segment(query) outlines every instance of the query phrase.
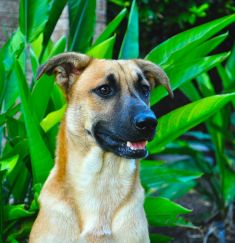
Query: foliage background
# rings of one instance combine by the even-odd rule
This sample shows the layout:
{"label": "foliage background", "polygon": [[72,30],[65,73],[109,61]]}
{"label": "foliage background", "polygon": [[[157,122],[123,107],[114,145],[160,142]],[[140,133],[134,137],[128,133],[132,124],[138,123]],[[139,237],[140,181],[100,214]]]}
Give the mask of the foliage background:
{"label": "foliage background", "polygon": [[[136,58],[140,56],[159,64],[165,69],[171,81],[173,89],[177,90],[175,100],[182,95],[187,98],[183,104],[179,103],[169,111],[159,115],[158,133],[148,147],[150,158],[141,161],[141,179],[146,192],[145,209],[150,225],[152,242],[170,242],[170,237],[159,234],[161,227],[182,227],[190,229],[197,229],[192,222],[187,221],[180,215],[189,214],[190,210],[174,202],[189,192],[196,192],[213,206],[213,210],[202,217],[202,223],[206,225],[202,237],[206,240],[210,235],[211,229],[207,227],[208,219],[216,225],[213,232],[220,241],[224,240],[229,231],[227,226],[231,227],[234,216],[235,180],[234,140],[235,124],[234,108],[235,74],[235,51],[230,52],[231,46],[224,51],[217,47],[232,35],[225,30],[235,22],[234,14],[213,21],[168,38],[167,33],[154,35],[163,36],[164,41],[157,44],[149,37],[151,33],[147,32],[143,42],[138,42],[142,32],[139,22],[147,24],[144,14],[149,1],[139,1],[140,9],[135,1],[113,1],[119,7],[125,5],[128,9],[123,9],[98,38],[93,41],[96,0],[21,0],[20,5],[19,28],[0,50],[0,103],[1,107],[0,122],[1,149],[0,170],[1,187],[0,194],[0,230],[2,242],[27,242],[27,238],[38,211],[38,196],[42,186],[53,164],[56,137],[59,122],[66,108],[66,101],[61,91],[54,82],[53,77],[45,76],[38,80],[35,79],[37,67],[53,56],[65,51],[79,51],[97,58]],[[51,41],[51,34],[66,3],[69,7],[70,30],[68,38],[64,36],[56,44]],[[162,30],[173,29],[173,22],[181,23],[176,31],[186,28],[203,15],[205,8],[199,4],[193,12],[186,6],[186,12],[195,17],[183,17],[179,15],[168,17],[169,21],[164,22],[168,27]],[[152,106],[164,99],[168,93],[160,86],[152,90],[151,99]],[[156,2],[161,15],[167,15],[171,1]],[[220,88],[215,84],[213,75],[208,71],[213,69],[217,74]],[[204,121],[204,129],[186,132]],[[234,11],[232,4],[224,6],[225,11]],[[32,70],[33,78],[26,79],[28,69]],[[148,29],[152,31],[153,24],[149,23]],[[164,100],[167,104],[176,102]],[[211,7],[214,2],[207,2]],[[139,46],[143,46],[141,53]]]}

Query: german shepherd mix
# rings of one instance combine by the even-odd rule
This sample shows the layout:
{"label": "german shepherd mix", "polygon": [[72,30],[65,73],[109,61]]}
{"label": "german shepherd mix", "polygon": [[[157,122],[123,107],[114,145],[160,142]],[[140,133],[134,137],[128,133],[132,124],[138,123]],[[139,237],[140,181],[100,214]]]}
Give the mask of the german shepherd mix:
{"label": "german shepherd mix", "polygon": [[40,210],[30,235],[30,243],[64,243],[87,242],[97,243],[101,242],[140,243],[149,242],[148,225],[143,207],[144,197],[144,192],[139,179],[139,159],[147,156],[146,143],[153,138],[157,122],[154,114],[149,107],[149,98],[150,90],[158,83],[162,84],[168,91],[170,95],[173,95],[166,75],[160,67],[150,62],[141,59],[131,60],[98,60],[79,53],[69,52],[56,56],[39,68],[38,79],[44,74],[55,74],[58,83],[66,93],[68,105],[64,119],[61,123],[57,143],[56,159],[55,164],[42,190],[40,197]]}

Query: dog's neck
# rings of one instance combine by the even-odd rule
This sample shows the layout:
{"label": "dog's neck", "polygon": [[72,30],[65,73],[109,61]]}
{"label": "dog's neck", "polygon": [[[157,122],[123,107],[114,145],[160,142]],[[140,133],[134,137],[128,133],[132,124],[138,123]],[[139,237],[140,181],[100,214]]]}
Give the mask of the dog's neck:
{"label": "dog's neck", "polygon": [[59,170],[62,176],[69,179],[73,176],[77,178],[82,169],[86,166],[90,174],[93,173],[93,175],[100,175],[106,170],[108,170],[110,174],[112,171],[116,173],[116,175],[122,175],[123,172],[129,178],[133,173],[138,172],[138,161],[134,159],[127,159],[116,155],[110,152],[104,151],[95,143],[90,144],[86,136],[90,136],[84,133],[80,136],[75,135],[69,132],[66,126],[66,122],[62,121],[59,132],[57,143],[56,160],[56,164],[57,170]]}
{"label": "dog's neck", "polygon": [[[71,195],[73,195],[73,200],[79,209],[80,219],[80,226],[85,234],[109,234],[111,229],[111,223],[116,213],[128,200],[134,194],[141,188],[139,182],[138,161],[131,159],[127,159],[117,156],[112,153],[103,151],[99,146],[95,144],[91,145],[84,140],[84,136],[78,137],[70,133],[66,128],[66,124],[64,121],[61,125],[58,139],[56,165],[57,175],[64,180]],[[102,228],[95,228],[98,226]]]}

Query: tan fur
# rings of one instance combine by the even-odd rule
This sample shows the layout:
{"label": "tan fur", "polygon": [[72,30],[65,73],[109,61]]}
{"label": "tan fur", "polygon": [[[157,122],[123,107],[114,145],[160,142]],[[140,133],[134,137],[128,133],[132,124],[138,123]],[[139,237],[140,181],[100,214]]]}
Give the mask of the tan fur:
{"label": "tan fur", "polygon": [[[148,227],[143,207],[144,197],[144,192],[139,179],[139,161],[119,157],[109,152],[105,152],[98,146],[93,138],[86,133],[85,129],[90,129],[93,123],[102,116],[112,120],[113,104],[106,105],[89,92],[103,81],[104,76],[111,72],[116,75],[122,86],[122,93],[120,99],[124,99],[132,87],[131,81],[139,68],[133,61],[91,60],[86,60],[86,67],[81,65],[84,70],[75,73],[77,79],[70,85],[68,107],[65,116],[61,124],[57,142],[57,147],[55,165],[42,190],[40,197],[40,210],[30,235],[30,243],[64,243],[81,242],[102,243],[106,242],[139,243],[149,242]],[[44,67],[40,71],[40,76],[45,72],[51,72],[50,67]],[[54,67],[58,79],[58,70],[51,60],[50,64]]]}

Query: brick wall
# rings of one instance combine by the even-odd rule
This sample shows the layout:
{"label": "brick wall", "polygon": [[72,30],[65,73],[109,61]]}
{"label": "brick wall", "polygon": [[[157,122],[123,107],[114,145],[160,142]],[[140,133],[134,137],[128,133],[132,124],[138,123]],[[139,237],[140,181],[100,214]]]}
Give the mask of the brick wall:
{"label": "brick wall", "polygon": [[17,0],[0,0],[0,48],[6,40],[10,37],[12,33],[16,28],[18,24],[18,15],[19,1]]}
{"label": "brick wall", "polygon": [[[18,22],[19,0],[0,0],[0,48],[6,40],[10,37],[13,31],[17,28]],[[96,12],[97,16],[97,20],[95,32],[95,38],[101,33],[105,26],[106,22],[106,0],[96,0],[97,2],[97,7]],[[58,22],[54,32],[52,36],[52,38],[54,41],[59,39],[62,35],[66,35],[68,31],[68,12],[67,8],[65,8]]]}
{"label": "brick wall", "polygon": [[105,27],[106,23],[106,18],[107,4],[106,0],[96,0],[97,7],[96,8],[96,13],[97,19],[96,23],[95,36],[94,35],[95,39],[96,39],[101,32],[102,32]]}

